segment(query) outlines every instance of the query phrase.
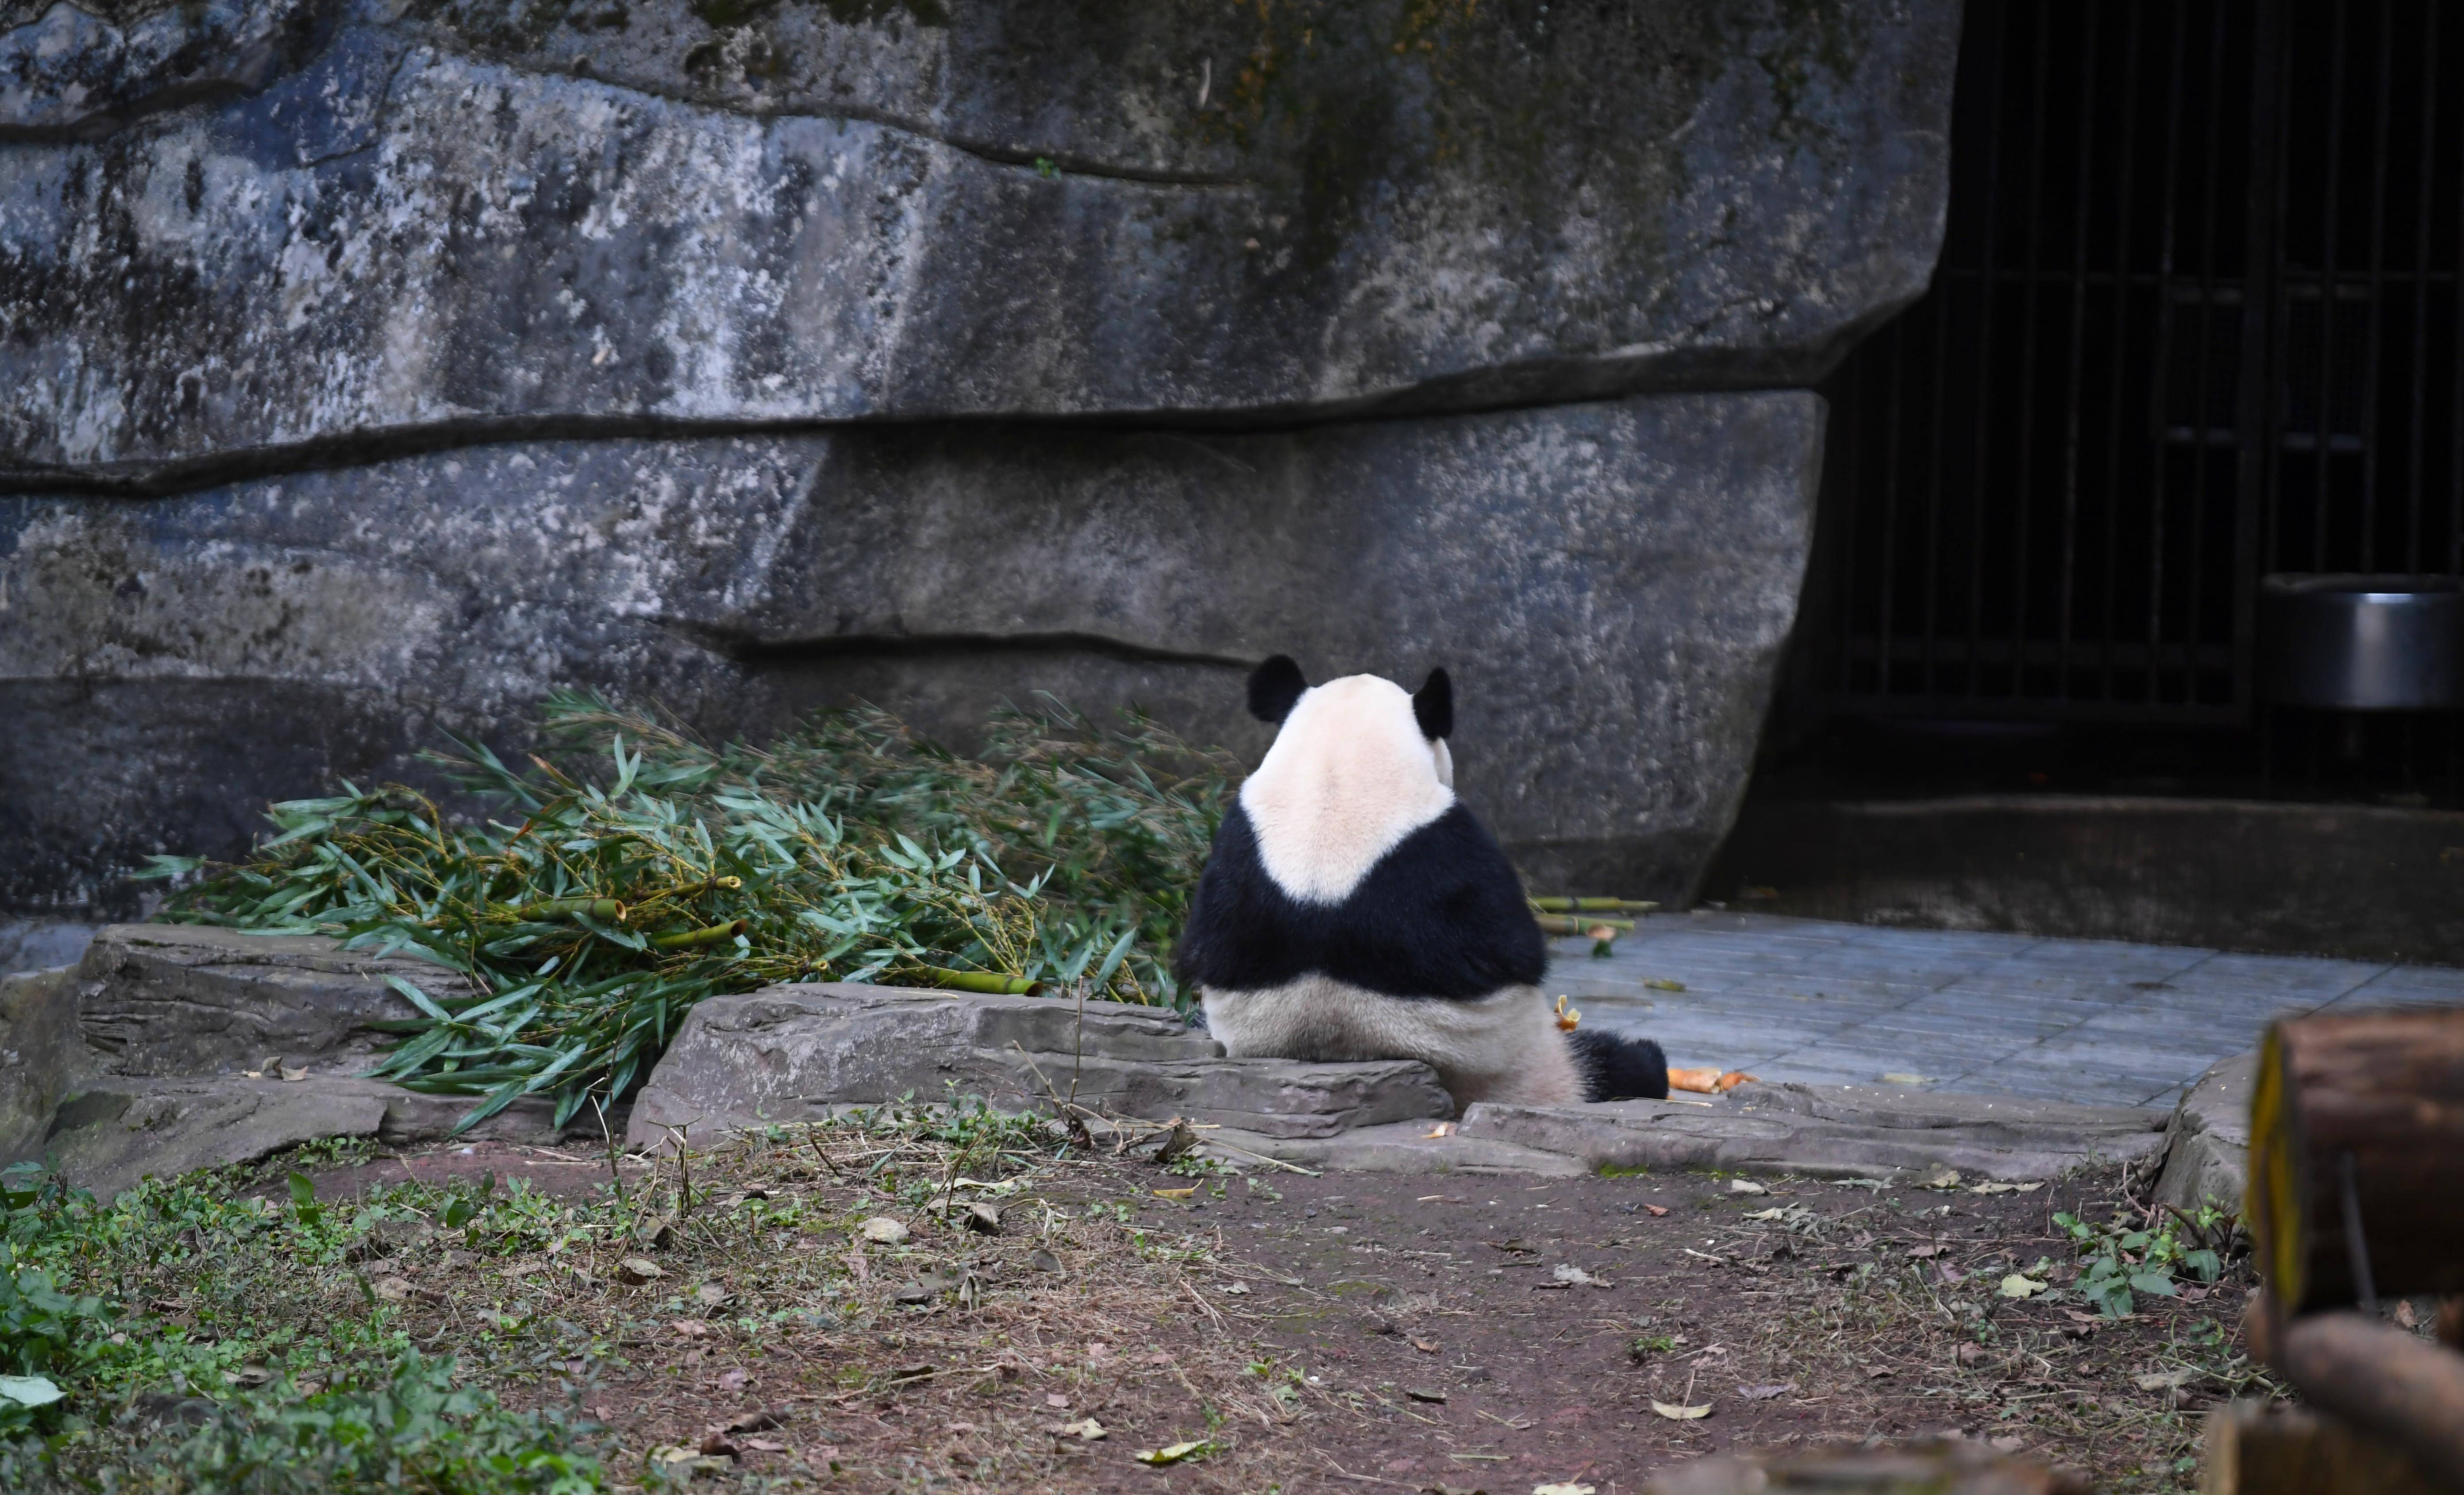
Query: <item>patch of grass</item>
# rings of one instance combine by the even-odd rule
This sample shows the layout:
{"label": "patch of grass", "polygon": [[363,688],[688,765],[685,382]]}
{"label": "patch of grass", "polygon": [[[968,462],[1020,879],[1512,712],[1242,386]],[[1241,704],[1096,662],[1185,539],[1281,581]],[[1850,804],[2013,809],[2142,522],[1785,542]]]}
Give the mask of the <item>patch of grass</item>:
{"label": "patch of grass", "polygon": [[14,1365],[55,1377],[65,1398],[0,1431],[0,1488],[32,1491],[105,1489],[142,1495],[414,1490],[445,1495],[584,1491],[603,1487],[596,1430],[566,1411],[511,1411],[491,1391],[463,1382],[455,1360],[421,1352],[349,1264],[353,1251],[385,1220],[433,1201],[411,1190],[340,1210],[316,1203],[304,1175],[294,1174],[288,1208],[240,1192],[247,1169],[146,1183],[108,1205],[36,1170],[16,1168],[7,1176],[6,1292],[33,1310],[0,1327]]}
{"label": "patch of grass", "polygon": [[339,935],[354,949],[418,955],[464,978],[470,996],[394,982],[419,1011],[377,1073],[415,1089],[480,1098],[464,1129],[527,1093],[554,1094],[560,1126],[591,1101],[620,1099],[650,1068],[692,1006],[708,996],[784,981],[834,979],[1018,992],[1050,987],[1130,1001],[1182,1003],[1166,960],[1226,801],[1230,759],[1193,749],[1136,715],[1106,729],[1059,705],[999,715],[978,758],[952,755],[876,709],[827,715],[765,748],[705,745],[659,716],[568,693],[547,703],[540,732],[549,751],[518,772],[474,742],[432,758],[502,817],[457,825],[423,795],[395,786],[276,803],[269,815],[279,832],[238,867],[159,856],[147,876],[202,879],[172,895],[162,917],[257,931]]}

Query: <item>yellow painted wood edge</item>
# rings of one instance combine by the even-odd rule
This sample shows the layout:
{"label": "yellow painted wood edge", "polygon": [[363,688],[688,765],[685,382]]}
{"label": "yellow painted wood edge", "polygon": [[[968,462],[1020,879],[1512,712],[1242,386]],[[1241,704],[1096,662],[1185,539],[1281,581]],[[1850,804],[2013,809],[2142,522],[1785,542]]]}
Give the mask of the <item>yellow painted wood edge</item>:
{"label": "yellow painted wood edge", "polygon": [[2294,1117],[2280,1024],[2270,1024],[2262,1040],[2252,1100],[2250,1168],[2246,1204],[2258,1264],[2267,1276],[2270,1296],[2281,1311],[2298,1311],[2306,1294],[2305,1204],[2299,1186],[2298,1118]]}

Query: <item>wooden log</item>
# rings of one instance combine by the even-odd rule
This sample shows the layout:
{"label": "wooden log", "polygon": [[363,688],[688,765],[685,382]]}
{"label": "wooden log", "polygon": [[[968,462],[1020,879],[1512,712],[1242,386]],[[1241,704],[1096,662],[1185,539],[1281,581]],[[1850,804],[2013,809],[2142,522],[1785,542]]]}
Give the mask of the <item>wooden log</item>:
{"label": "wooden log", "polygon": [[[2273,1024],[2262,1044],[2253,1101],[2247,1217],[2274,1302],[2288,1315],[2352,1304],[2370,1296],[2464,1292],[2464,1009],[2310,1017]],[[2356,1263],[2347,1242],[2362,1242],[2365,1263]]]}
{"label": "wooden log", "polygon": [[2313,1314],[2276,1326],[2268,1345],[2274,1367],[2314,1406],[2376,1434],[2402,1449],[2425,1476],[2464,1491],[2464,1357],[2406,1332],[2349,1312]]}
{"label": "wooden log", "polygon": [[2334,1417],[2310,1410],[2238,1401],[2219,1406],[2209,1416],[2202,1438],[2201,1495],[2451,1495],[2444,1486],[2431,1481],[2404,1451]]}

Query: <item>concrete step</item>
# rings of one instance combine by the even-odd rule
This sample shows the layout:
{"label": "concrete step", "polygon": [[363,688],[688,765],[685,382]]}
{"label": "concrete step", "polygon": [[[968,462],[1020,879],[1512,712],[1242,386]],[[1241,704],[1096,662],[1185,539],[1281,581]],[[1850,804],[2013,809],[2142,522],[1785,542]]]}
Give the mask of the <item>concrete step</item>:
{"label": "concrete step", "polygon": [[2138,1161],[2164,1150],[2167,1116],[2162,1110],[1854,1087],[1749,1083],[1721,1097],[1550,1107],[1475,1103],[1459,1126],[1464,1138],[1486,1138],[1576,1158],[1588,1167],[1675,1169],[1708,1167],[1835,1176],[1918,1177],[1947,1168],[1972,1179],[2035,1181],[2094,1161]]}

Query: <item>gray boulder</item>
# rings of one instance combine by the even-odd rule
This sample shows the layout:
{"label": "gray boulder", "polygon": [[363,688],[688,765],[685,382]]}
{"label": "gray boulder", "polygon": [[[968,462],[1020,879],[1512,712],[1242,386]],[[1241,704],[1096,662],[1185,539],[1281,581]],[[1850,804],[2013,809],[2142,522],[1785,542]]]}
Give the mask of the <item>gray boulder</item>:
{"label": "gray boulder", "polygon": [[465,977],[426,960],[405,956],[380,957],[344,950],[330,938],[257,934],[199,926],[122,924],[99,932],[77,969],[79,1027],[86,1045],[107,1073],[132,1076],[196,1075],[258,1068],[269,1056],[321,1072],[354,1072],[368,1067],[392,1039],[371,1023],[416,1018],[419,1011],[390,981],[405,980],[440,1002],[476,995]]}
{"label": "gray boulder", "polygon": [[25,483],[150,492],[387,449],[553,430],[607,433],[886,418],[1086,415],[1312,416],[1366,410],[1474,408],[1669,388],[1810,383],[1862,330],[1923,291],[1941,233],[1955,0],[1731,0],[1541,11],[1375,0],[1332,12],[1189,0],[1091,11],[984,0],[822,7],[657,0],[508,8],[495,0],[253,0],[163,8],[11,2],[0,11],[1,467]]}
{"label": "gray boulder", "polygon": [[1631,7],[1229,6],[1207,0],[1088,10],[995,1],[0,0],[0,706],[18,730],[0,768],[0,908],[105,920],[141,912],[126,874],[151,851],[236,854],[267,800],[321,791],[331,777],[403,779],[441,729],[511,739],[545,689],[580,683],[666,702],[709,733],[769,732],[805,707],[871,696],[947,737],[1039,688],[1093,709],[1136,699],[1197,738],[1252,751],[1237,672],[1279,649],[1321,671],[1458,672],[1465,790],[1538,882],[1685,898],[1735,808],[1800,581],[1821,438],[1814,382],[1855,338],[1923,291],[1942,231],[1957,0],[1692,0]]}
{"label": "gray boulder", "polygon": [[61,1096],[97,1067],[84,1049],[77,1027],[75,972],[62,968],[0,976],[0,1164],[37,1154]]}
{"label": "gray boulder", "polygon": [[1538,882],[1682,899],[1735,812],[1804,568],[1819,459],[1821,403],[1813,394],[1654,396],[1472,416],[1345,423],[1274,434],[852,428],[813,435],[507,444],[246,483],[148,503],[0,498],[0,591],[16,608],[0,635],[0,701],[22,729],[0,773],[0,899],[109,905],[141,854],[161,848],[232,857],[259,831],[264,802],[420,772],[410,755],[447,730],[499,737],[549,688],[587,683],[666,702],[709,732],[767,734],[808,707],[869,697],[906,711],[929,731],[962,737],[996,703],[1045,688],[1089,710],[1136,699],[1195,738],[1255,754],[1265,737],[1240,704],[1247,663],[1284,649],[1317,673],[1455,671],[1462,790]]}

